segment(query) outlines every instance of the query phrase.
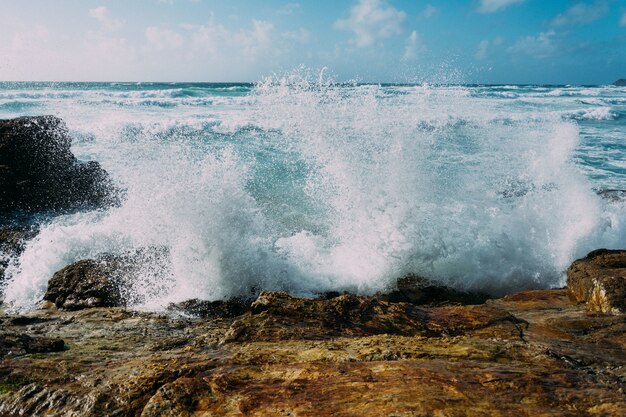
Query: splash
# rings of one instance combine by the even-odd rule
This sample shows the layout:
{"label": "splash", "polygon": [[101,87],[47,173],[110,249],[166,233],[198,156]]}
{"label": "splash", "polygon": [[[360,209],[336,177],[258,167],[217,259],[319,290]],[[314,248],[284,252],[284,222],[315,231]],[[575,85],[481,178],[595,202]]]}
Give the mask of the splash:
{"label": "splash", "polygon": [[61,217],[46,225],[8,270],[9,280],[4,299],[17,308],[29,308],[41,298],[50,275],[70,262],[107,253],[126,253],[143,248],[165,248],[162,259],[138,259],[130,295],[137,308],[159,309],[171,302],[192,298],[219,299],[265,288],[307,295],[326,290],[346,290],[367,293],[388,289],[398,277],[414,272],[463,289],[480,289],[499,294],[522,288],[562,286],[565,270],[572,260],[597,247],[622,246],[626,243],[625,213],[621,205],[602,201],[572,158],[580,140],[579,126],[560,112],[541,112],[480,95],[466,87],[349,85],[336,83],[324,73],[299,72],[282,77],[269,77],[250,89],[240,88],[214,99],[208,94],[192,91],[203,99],[201,105],[179,88],[152,94],[176,102],[176,109],[144,106],[145,93],[115,97],[127,101],[124,106],[107,102],[113,93],[89,96],[89,105],[64,102],[55,104],[78,140],[74,151],[82,157],[96,157],[126,190],[126,199],[120,208]]}

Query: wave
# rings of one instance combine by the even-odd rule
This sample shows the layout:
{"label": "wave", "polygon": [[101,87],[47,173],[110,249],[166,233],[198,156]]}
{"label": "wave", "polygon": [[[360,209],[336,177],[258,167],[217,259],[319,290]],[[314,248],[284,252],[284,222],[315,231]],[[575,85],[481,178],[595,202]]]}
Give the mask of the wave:
{"label": "wave", "polygon": [[624,207],[604,202],[593,190],[590,182],[571,161],[581,137],[575,119],[564,119],[561,113],[550,113],[540,118],[514,106],[502,106],[474,97],[468,87],[402,86],[400,95],[383,86],[344,86],[326,78],[296,73],[285,77],[271,77],[257,84],[245,99],[212,114],[150,112],[104,111],[67,114],[71,130],[91,139],[78,142],[77,155],[94,155],[126,190],[126,199],[119,208],[60,217],[45,226],[8,271],[10,279],[4,298],[16,308],[30,308],[41,298],[49,276],[70,262],[104,253],[121,253],[147,247],[167,247],[166,260],[140,266],[132,292],[139,307],[158,310],[170,302],[192,298],[219,299],[261,288],[308,295],[327,290],[349,290],[366,294],[387,289],[401,276],[413,272],[464,289],[481,289],[498,295],[515,289],[563,286],[565,270],[573,260],[598,247],[622,247],[626,242]]}

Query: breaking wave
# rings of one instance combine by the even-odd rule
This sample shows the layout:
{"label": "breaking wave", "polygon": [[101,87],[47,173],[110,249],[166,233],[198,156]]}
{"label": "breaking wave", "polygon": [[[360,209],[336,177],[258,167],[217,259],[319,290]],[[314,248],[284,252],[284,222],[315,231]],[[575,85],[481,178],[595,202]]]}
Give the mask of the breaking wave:
{"label": "breaking wave", "polygon": [[18,308],[29,308],[41,299],[49,276],[70,262],[107,253],[124,253],[142,248],[165,248],[162,260],[147,259],[137,269],[131,298],[144,308],[159,309],[170,302],[193,298],[220,299],[262,288],[308,295],[327,290],[346,290],[367,293],[388,289],[399,276],[414,272],[463,289],[481,289],[498,295],[515,289],[563,286],[565,269],[575,259],[598,247],[617,247],[626,245],[625,206],[604,201],[592,190],[594,185],[573,159],[581,140],[578,117],[563,118],[561,112],[538,113],[491,98],[476,97],[469,87],[342,85],[327,78],[297,74],[269,78],[252,87],[232,87],[231,96],[217,105],[210,101],[221,97],[175,89],[158,100],[187,100],[199,97],[212,103],[193,103],[173,109],[140,105],[145,96],[128,95],[125,108],[105,106],[111,95],[101,95],[102,106],[85,105],[73,100],[50,104],[66,120],[76,139],[74,151],[80,158],[97,158],[125,190],[126,198],[119,208],[59,217],[42,227],[41,232],[9,268],[5,300]]}

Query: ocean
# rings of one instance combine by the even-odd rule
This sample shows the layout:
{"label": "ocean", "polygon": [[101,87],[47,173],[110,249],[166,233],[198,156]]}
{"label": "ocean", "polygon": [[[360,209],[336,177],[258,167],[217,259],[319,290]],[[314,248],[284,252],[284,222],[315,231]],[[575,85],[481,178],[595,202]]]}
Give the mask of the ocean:
{"label": "ocean", "polygon": [[282,290],[305,296],[332,290],[369,294],[391,288],[399,277],[413,273],[459,288],[486,291],[496,295],[522,289],[564,286],[567,266],[595,248],[626,248],[626,204],[619,194],[605,190],[626,190],[626,88],[608,86],[503,85],[389,85],[337,83],[323,76],[294,75],[267,78],[255,84],[175,83],[0,83],[0,119],[29,115],[53,114],[64,119],[74,140],[72,150],[79,159],[99,161],[123,191],[121,206],[45,219],[39,234],[7,271],[5,302],[19,309],[30,309],[40,300],[53,273],[72,262],[106,253],[122,254],[146,248],[159,248],[158,254],[139,259],[131,290],[134,307],[158,311],[171,302],[194,298],[213,300],[250,293],[259,289]]}

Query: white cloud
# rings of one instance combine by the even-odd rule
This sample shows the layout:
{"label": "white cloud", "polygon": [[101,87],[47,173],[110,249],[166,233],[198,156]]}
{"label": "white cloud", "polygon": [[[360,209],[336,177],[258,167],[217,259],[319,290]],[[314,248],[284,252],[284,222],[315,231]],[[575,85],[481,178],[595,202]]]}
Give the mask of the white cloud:
{"label": "white cloud", "polygon": [[483,13],[491,13],[495,12],[499,10],[515,4],[520,4],[526,0],[481,0],[478,8],[478,12]]}
{"label": "white cloud", "polygon": [[426,46],[423,41],[420,35],[414,30],[405,41],[405,46],[404,53],[402,59],[405,60],[415,60],[419,55],[427,50]]}
{"label": "white cloud", "polygon": [[427,19],[432,17],[438,13],[439,9],[435,7],[430,4],[429,3],[421,13],[420,15],[425,18],[427,18]]}
{"label": "white cloud", "polygon": [[589,4],[585,3],[577,3],[564,12],[555,17],[551,22],[552,25],[558,27],[563,26],[588,24],[604,16],[609,10],[609,6],[607,1],[601,0]]}
{"label": "white cloud", "polygon": [[301,5],[298,3],[288,3],[279,8],[276,13],[280,15],[291,15],[293,14],[301,11]]}
{"label": "white cloud", "polygon": [[358,47],[366,47],[370,46],[378,39],[387,38],[394,35],[398,35],[402,33],[402,26],[407,14],[387,4],[385,0],[361,0],[350,9],[350,16],[346,19],[341,19],[335,22],[335,27],[339,29],[349,30],[353,31],[355,35],[354,44]]}
{"label": "white cloud", "polygon": [[294,41],[301,44],[305,44],[309,43],[311,36],[310,32],[303,28],[299,28],[298,30],[294,31],[290,31],[282,33],[282,37],[285,39]]}
{"label": "white cloud", "polygon": [[498,36],[492,40],[482,40],[477,46],[476,53],[475,51],[474,58],[477,60],[481,60],[486,59],[489,53],[489,50],[501,45],[504,43],[504,39]]}
{"label": "white cloud", "polygon": [[167,29],[163,29],[156,27],[152,26],[145,29],[145,36],[150,46],[160,50],[172,49],[176,49],[183,45],[184,40],[182,36],[178,33],[174,31]]}
{"label": "white cloud", "polygon": [[488,49],[490,45],[490,41],[488,40],[483,40],[477,45],[477,50],[474,56],[476,60],[482,60],[486,58],[487,56]]}
{"label": "white cloud", "polygon": [[120,20],[112,18],[108,9],[104,6],[100,6],[89,10],[89,15],[94,18],[98,20],[102,25],[105,30],[110,31],[115,31],[121,28],[124,23]]}
{"label": "white cloud", "polygon": [[620,26],[625,27],[626,27],[626,12],[624,12],[621,18],[620,22]]}
{"label": "white cloud", "polygon": [[538,58],[546,58],[554,54],[557,50],[557,46],[555,41],[556,33],[553,29],[547,32],[542,32],[535,36],[529,36],[521,38],[512,46],[506,50],[507,52],[515,54],[524,54]]}
{"label": "white cloud", "polygon": [[234,56],[233,51],[240,51],[241,55],[250,60],[254,60],[261,52],[270,50],[273,45],[273,38],[274,26],[271,22],[256,20],[252,20],[252,27],[250,30],[242,29],[236,33],[229,30],[221,24],[216,24],[211,16],[211,18],[208,24],[199,26],[191,25],[186,25],[182,27],[192,31],[192,46],[195,50],[207,53],[215,57],[225,52]]}

